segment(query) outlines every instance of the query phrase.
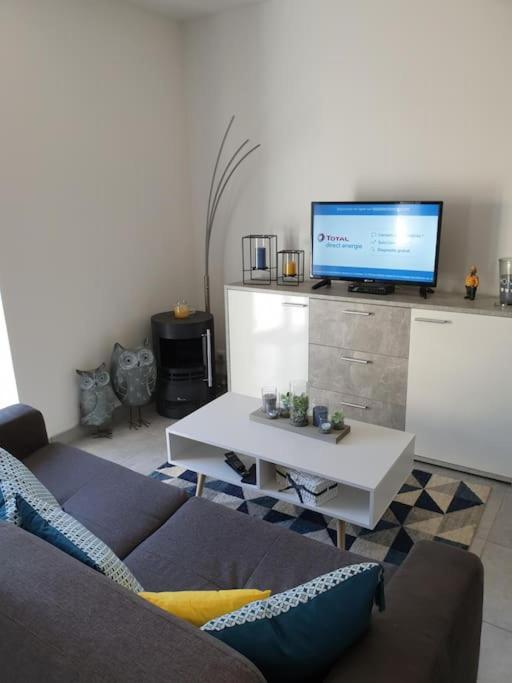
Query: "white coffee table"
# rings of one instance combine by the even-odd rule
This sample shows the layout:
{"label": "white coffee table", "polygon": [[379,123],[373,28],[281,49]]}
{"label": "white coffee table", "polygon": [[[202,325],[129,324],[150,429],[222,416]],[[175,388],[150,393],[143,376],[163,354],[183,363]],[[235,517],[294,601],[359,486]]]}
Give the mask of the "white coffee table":
{"label": "white coffee table", "polygon": [[[413,464],[415,436],[409,433],[347,419],[351,427],[351,433],[336,445],[305,436],[299,430],[295,433],[252,421],[248,415],[261,405],[258,399],[234,393],[228,393],[166,428],[168,463],[198,472],[196,495],[202,495],[205,476],[231,483],[332,517],[337,520],[338,546],[344,548],[346,522],[373,529],[411,472]],[[275,477],[275,465],[290,467],[338,482],[339,490],[337,497],[320,506],[313,506],[299,502],[295,492],[281,492]],[[241,483],[240,478],[224,461],[225,452],[233,450],[247,465],[256,464],[256,481],[254,485]]]}

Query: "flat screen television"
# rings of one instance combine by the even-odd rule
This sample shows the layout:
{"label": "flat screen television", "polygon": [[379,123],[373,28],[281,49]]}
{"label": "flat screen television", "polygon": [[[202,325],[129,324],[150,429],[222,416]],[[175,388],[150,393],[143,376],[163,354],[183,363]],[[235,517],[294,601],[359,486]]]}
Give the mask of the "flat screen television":
{"label": "flat screen television", "polygon": [[443,201],[418,201],[414,202],[313,202],[311,216],[312,253],[311,262],[311,278],[333,279],[364,283],[377,283],[415,285],[425,288],[435,286],[437,282],[438,263]]}

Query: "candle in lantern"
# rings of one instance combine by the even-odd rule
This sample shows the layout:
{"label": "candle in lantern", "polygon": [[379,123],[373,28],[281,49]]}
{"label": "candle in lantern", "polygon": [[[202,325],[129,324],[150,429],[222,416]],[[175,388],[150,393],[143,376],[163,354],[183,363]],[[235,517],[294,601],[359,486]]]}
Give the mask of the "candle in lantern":
{"label": "candle in lantern", "polygon": [[256,270],[267,270],[266,257],[266,247],[256,247]]}
{"label": "candle in lantern", "polygon": [[297,268],[296,261],[292,260],[287,260],[284,265],[284,275],[288,277],[295,277],[297,274]]}

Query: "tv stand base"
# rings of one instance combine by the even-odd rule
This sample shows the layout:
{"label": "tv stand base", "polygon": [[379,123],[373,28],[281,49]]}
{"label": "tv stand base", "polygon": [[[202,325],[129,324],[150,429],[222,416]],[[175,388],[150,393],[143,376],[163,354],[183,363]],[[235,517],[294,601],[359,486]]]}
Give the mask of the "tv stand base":
{"label": "tv stand base", "polygon": [[321,280],[312,286],[312,289],[315,290],[325,286],[329,286],[330,287],[332,283],[331,279],[327,278]]}
{"label": "tv stand base", "polygon": [[391,284],[379,283],[361,283],[355,282],[348,285],[348,291],[350,292],[363,294],[386,295],[393,294],[395,291],[395,285]]}

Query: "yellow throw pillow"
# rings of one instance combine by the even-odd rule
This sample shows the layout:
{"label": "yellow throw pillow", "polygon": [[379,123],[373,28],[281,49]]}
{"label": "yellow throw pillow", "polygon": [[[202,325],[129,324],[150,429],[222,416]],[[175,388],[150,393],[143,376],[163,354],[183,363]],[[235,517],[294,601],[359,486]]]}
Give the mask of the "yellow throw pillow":
{"label": "yellow throw pillow", "polygon": [[267,599],[271,594],[270,590],[263,591],[254,589],[237,589],[233,590],[201,591],[159,592],[139,592],[139,596],[162,609],[199,627],[211,620],[222,615],[236,610],[253,601]]}

